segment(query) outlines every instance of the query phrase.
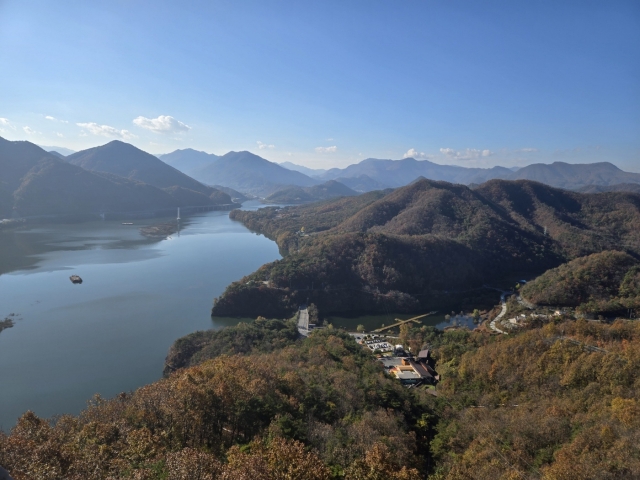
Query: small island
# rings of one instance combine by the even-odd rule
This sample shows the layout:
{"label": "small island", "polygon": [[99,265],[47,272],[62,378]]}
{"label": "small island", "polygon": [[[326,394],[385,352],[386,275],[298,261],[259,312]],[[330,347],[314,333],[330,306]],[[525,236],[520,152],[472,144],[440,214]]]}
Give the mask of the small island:
{"label": "small island", "polygon": [[178,231],[178,227],[177,223],[162,223],[164,224],[159,224],[142,227],[139,230],[142,235],[151,238],[164,238],[168,236],[173,234]]}

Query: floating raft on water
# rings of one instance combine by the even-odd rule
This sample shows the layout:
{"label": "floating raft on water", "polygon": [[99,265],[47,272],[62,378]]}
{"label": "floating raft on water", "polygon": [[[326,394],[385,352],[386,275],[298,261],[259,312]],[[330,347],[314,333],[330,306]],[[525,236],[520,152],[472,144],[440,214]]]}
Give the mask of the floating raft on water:
{"label": "floating raft on water", "polygon": [[69,277],[72,283],[77,284],[82,284],[83,281],[81,277],[77,275],[73,275]]}

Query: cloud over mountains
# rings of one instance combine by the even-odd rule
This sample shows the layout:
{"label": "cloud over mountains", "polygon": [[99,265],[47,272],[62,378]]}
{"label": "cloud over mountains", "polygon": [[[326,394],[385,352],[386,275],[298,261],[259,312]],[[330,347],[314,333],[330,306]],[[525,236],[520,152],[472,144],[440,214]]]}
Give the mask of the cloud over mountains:
{"label": "cloud over mountains", "polygon": [[134,124],[140,127],[151,131],[155,133],[166,134],[175,134],[188,132],[191,128],[191,127],[171,116],[160,115],[156,118],[147,118],[143,116],[139,116],[133,120]]}
{"label": "cloud over mountains", "polygon": [[113,127],[106,125],[100,125],[94,122],[87,122],[85,123],[77,123],[76,125],[84,129],[88,130],[91,134],[101,136],[112,138],[119,138],[127,140],[134,138],[137,136],[126,130],[119,130]]}

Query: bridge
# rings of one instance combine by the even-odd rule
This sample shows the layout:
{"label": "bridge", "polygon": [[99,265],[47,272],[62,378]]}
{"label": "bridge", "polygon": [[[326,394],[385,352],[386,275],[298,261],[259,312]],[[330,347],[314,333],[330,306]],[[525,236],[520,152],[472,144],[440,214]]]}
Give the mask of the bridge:
{"label": "bridge", "polygon": [[438,313],[435,311],[433,311],[416,317],[414,317],[406,320],[394,319],[398,322],[391,325],[382,327],[374,330],[373,329],[372,333],[379,333],[399,326],[405,324],[412,322],[418,324],[422,323],[417,319],[419,319]]}

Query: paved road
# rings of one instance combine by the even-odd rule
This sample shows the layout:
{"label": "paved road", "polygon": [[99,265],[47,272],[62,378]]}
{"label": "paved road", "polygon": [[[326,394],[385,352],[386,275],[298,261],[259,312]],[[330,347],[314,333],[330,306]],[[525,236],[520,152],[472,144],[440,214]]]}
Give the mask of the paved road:
{"label": "paved road", "polygon": [[499,333],[505,334],[509,334],[508,333],[496,327],[496,322],[500,320],[506,314],[507,310],[505,295],[503,294],[501,297],[502,309],[500,313],[490,322],[490,328],[495,331]]}
{"label": "paved road", "polygon": [[305,308],[299,310],[298,325],[298,330],[301,335],[305,337],[309,335],[309,315],[308,310],[305,306]]}

